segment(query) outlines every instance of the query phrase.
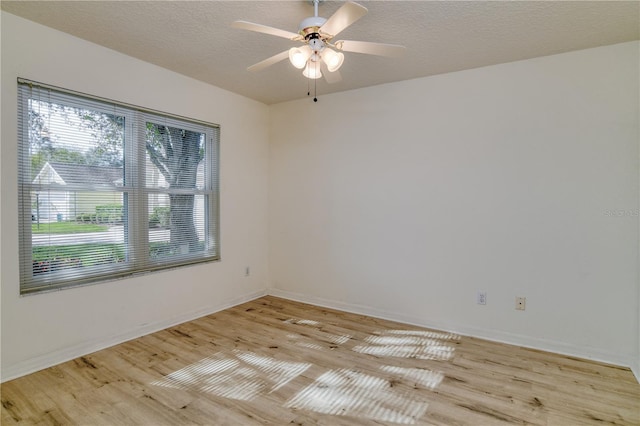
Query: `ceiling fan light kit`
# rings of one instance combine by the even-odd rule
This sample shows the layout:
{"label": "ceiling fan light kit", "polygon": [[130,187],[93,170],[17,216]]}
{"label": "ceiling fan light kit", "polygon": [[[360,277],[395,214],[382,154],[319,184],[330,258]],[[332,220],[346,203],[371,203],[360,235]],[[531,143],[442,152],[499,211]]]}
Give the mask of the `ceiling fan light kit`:
{"label": "ceiling fan light kit", "polygon": [[325,63],[329,72],[334,72],[338,70],[342,65],[344,61],[344,54],[340,52],[336,52],[329,48],[325,47],[322,53],[322,59]]}
{"label": "ceiling fan light kit", "polygon": [[322,73],[317,63],[313,62],[315,63],[307,63],[303,72],[304,76],[310,79],[317,79],[322,78]]}
{"label": "ceiling fan light kit", "polygon": [[324,76],[328,83],[340,82],[342,78],[338,72],[344,61],[345,57],[343,52],[351,52],[393,57],[401,56],[405,50],[405,46],[369,42],[342,40],[333,43],[332,41],[336,35],[355,22],[367,13],[367,9],[357,3],[349,2],[344,4],[328,19],[318,16],[318,5],[323,0],[310,0],[314,7],[314,16],[306,18],[299,24],[297,33],[295,33],[245,21],[234,21],[233,27],[285,38],[293,41],[302,42],[304,46],[294,47],[248,67],[249,72],[259,71],[288,57],[291,64],[298,69],[304,69],[302,74],[309,79],[316,80]]}
{"label": "ceiling fan light kit", "polygon": [[305,68],[307,61],[313,52],[309,46],[307,45],[301,47],[294,47],[289,50],[289,59],[292,65],[296,68],[301,69]]}

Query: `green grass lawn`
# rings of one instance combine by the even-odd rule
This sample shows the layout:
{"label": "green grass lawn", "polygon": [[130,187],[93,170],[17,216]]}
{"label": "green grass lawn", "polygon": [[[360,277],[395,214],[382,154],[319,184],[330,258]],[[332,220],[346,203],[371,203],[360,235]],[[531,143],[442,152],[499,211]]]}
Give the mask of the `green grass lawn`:
{"label": "green grass lawn", "polygon": [[49,223],[42,223],[39,225],[35,223],[32,224],[32,234],[66,234],[81,233],[102,232],[108,230],[108,226],[104,225],[91,224],[87,223],[65,222],[53,222]]}
{"label": "green grass lawn", "polygon": [[[34,274],[45,273],[57,270],[79,267],[90,267],[90,266],[120,263],[125,261],[125,245],[121,243],[82,243],[84,244],[40,246],[34,246],[32,249],[33,268]],[[164,257],[170,258],[174,253],[172,253],[170,243],[166,242],[153,242],[149,244],[149,254],[152,259],[158,260]],[[204,250],[204,242],[199,242],[199,250]]]}
{"label": "green grass lawn", "polygon": [[89,266],[97,264],[112,263],[122,262],[125,258],[124,253],[124,244],[95,243],[68,245],[50,246],[33,246],[33,262],[47,262],[55,259],[64,261],[71,260],[79,260],[82,266]]}

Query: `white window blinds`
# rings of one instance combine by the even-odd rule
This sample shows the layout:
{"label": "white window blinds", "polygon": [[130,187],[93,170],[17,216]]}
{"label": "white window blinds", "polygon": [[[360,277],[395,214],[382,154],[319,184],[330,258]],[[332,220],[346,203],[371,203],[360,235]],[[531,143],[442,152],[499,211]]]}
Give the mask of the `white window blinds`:
{"label": "white window blinds", "polygon": [[21,293],[28,293],[88,283],[146,271],[219,259],[218,219],[218,158],[219,128],[214,125],[179,118],[126,105],[85,96],[32,82],[19,80],[19,185]]}

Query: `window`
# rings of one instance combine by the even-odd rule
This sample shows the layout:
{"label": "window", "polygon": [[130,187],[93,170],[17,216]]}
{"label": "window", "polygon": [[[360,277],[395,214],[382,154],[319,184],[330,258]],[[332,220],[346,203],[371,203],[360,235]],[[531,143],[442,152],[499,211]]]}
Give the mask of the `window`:
{"label": "window", "polygon": [[144,272],[219,259],[218,204],[218,160],[219,128],[213,125],[90,97],[24,80],[19,80],[19,223],[21,294],[85,284]]}

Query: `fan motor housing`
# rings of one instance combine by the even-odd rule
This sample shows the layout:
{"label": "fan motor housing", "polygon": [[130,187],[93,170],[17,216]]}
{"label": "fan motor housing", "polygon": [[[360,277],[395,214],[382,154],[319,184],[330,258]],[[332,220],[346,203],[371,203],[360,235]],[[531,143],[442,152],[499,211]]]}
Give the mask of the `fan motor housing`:
{"label": "fan motor housing", "polygon": [[324,18],[316,16],[306,18],[300,23],[299,28],[299,35],[306,36],[311,33],[318,33],[320,28],[327,20]]}

